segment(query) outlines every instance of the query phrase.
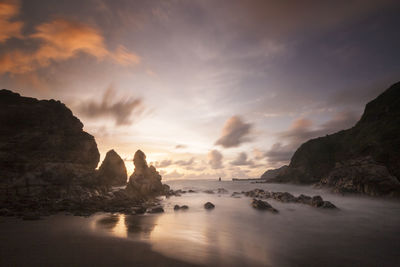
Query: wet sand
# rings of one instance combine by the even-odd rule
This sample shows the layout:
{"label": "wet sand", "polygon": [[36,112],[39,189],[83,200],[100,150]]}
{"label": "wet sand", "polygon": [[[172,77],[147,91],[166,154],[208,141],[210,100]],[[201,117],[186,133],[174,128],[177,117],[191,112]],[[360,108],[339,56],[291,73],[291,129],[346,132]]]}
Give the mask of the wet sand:
{"label": "wet sand", "polygon": [[0,266],[194,266],[196,265],[169,258],[151,250],[150,244],[148,244],[131,240],[112,237],[108,235],[101,235],[94,233],[87,229],[90,218],[86,218],[60,215],[56,215],[37,221],[23,221],[19,219],[13,218],[0,217]]}

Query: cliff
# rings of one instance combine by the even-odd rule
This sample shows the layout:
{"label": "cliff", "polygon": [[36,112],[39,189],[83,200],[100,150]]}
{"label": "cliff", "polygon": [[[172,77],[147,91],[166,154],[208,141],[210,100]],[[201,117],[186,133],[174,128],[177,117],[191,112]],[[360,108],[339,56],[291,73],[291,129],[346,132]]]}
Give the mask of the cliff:
{"label": "cliff", "polygon": [[[396,83],[376,98],[367,104],[361,118],[354,127],[329,135],[310,140],[300,146],[294,154],[287,170],[281,172],[273,181],[278,182],[290,182],[306,184],[321,182],[326,185],[337,187],[337,191],[341,191],[342,187],[338,184],[343,184],[344,179],[348,181],[349,172],[343,171],[343,166],[358,166],[356,173],[352,172],[353,178],[351,182],[353,191],[374,195],[385,194],[398,190],[400,174],[400,83]],[[373,165],[386,168],[388,172],[382,171],[376,173],[371,169],[367,169]],[[334,170],[335,174],[342,173],[342,175],[333,179],[331,174]],[[339,167],[342,171],[338,172]]]}
{"label": "cliff", "polygon": [[35,191],[40,191],[52,185],[66,187],[73,183],[88,184],[92,182],[94,172],[99,160],[99,152],[94,137],[83,131],[83,125],[63,103],[53,100],[38,100],[33,98],[23,97],[16,93],[3,89],[0,93],[0,187],[9,193],[26,194],[35,194]]}

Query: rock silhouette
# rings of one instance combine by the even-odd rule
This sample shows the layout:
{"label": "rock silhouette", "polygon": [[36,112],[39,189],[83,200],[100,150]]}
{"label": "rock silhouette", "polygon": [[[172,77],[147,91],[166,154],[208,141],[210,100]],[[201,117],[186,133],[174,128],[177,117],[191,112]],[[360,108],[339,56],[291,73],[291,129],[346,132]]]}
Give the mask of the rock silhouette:
{"label": "rock silhouette", "polygon": [[38,100],[34,98],[24,97],[3,88],[0,92],[0,185],[2,196],[17,194],[22,195],[33,195],[43,193],[48,194],[55,193],[55,186],[67,188],[73,184],[79,184],[83,186],[93,184],[93,175],[99,160],[99,152],[94,137],[83,131],[83,125],[61,101],[49,100]]}
{"label": "rock silhouette", "polygon": [[400,82],[393,85],[375,99],[368,103],[361,118],[354,127],[323,137],[312,139],[301,145],[294,154],[290,162],[289,168],[282,171],[271,182],[289,182],[307,184],[320,182],[325,185],[333,186],[336,191],[349,192],[358,192],[376,196],[381,195],[400,195]]}
{"label": "rock silhouette", "polygon": [[133,159],[135,168],[134,173],[130,176],[128,186],[127,184],[126,190],[127,194],[131,196],[145,198],[153,197],[159,195],[163,194],[165,191],[169,191],[169,186],[161,184],[161,176],[154,166],[147,166],[146,156],[141,150],[137,150],[135,154]]}
{"label": "rock silhouette", "polygon": [[122,159],[113,149],[107,152],[106,156],[99,169],[99,178],[102,184],[109,186],[122,186],[127,184],[127,173],[125,165]]}

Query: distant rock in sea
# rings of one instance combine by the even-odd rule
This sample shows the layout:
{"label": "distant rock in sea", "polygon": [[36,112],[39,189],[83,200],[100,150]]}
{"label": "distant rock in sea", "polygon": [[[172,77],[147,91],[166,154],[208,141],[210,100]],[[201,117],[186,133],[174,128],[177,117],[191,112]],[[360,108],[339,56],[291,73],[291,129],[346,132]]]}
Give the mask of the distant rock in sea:
{"label": "distant rock in sea", "polygon": [[104,160],[101,165],[99,169],[99,178],[102,184],[109,186],[123,186],[127,184],[127,171],[123,160],[113,149],[107,152]]}
{"label": "distant rock in sea", "polygon": [[99,161],[99,152],[94,137],[83,131],[83,125],[61,101],[49,100],[38,100],[34,98],[24,97],[3,88],[0,92],[0,181],[1,197],[12,195],[32,195],[44,193],[48,195],[60,193],[58,189],[67,188],[73,184],[88,185],[93,183],[95,169]]}
{"label": "distant rock in sea", "polygon": [[154,166],[148,166],[146,159],[146,155],[139,149],[135,154],[133,159],[135,168],[134,173],[130,176],[126,191],[128,195],[138,197],[147,198],[152,197],[163,194],[169,191],[169,186],[161,184],[161,176]]}
{"label": "distant rock in sea", "polygon": [[276,178],[271,179],[275,182],[288,182],[306,184],[316,183],[333,187],[337,192],[358,192],[375,196],[384,195],[400,196],[400,82],[393,85],[375,99],[367,104],[364,112],[361,118],[354,127],[323,137],[310,140],[300,146],[294,154],[287,169],[279,172]]}

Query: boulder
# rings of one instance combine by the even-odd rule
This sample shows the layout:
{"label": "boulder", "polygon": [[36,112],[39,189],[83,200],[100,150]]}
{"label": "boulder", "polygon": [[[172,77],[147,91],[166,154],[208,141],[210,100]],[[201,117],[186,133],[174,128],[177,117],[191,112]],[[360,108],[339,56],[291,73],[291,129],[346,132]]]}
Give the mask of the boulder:
{"label": "boulder", "polygon": [[206,202],[204,205],[204,208],[207,209],[214,209],[215,207],[215,205],[214,204],[210,202]]}
{"label": "boulder", "polygon": [[107,151],[107,153],[100,167],[98,172],[101,183],[107,186],[123,186],[127,184],[127,171],[123,159],[113,150]]}
{"label": "boulder", "polygon": [[253,199],[252,203],[252,207],[259,210],[265,210],[273,212],[273,213],[277,213],[279,211],[277,210],[271,206],[268,202],[256,199]]}
{"label": "boulder", "polygon": [[154,166],[148,166],[146,160],[146,155],[139,149],[134,156],[134,167],[135,165],[134,173],[130,176],[128,186],[127,184],[126,191],[131,197],[150,198],[160,195],[165,194],[165,190],[170,190],[161,183],[161,176]]}

